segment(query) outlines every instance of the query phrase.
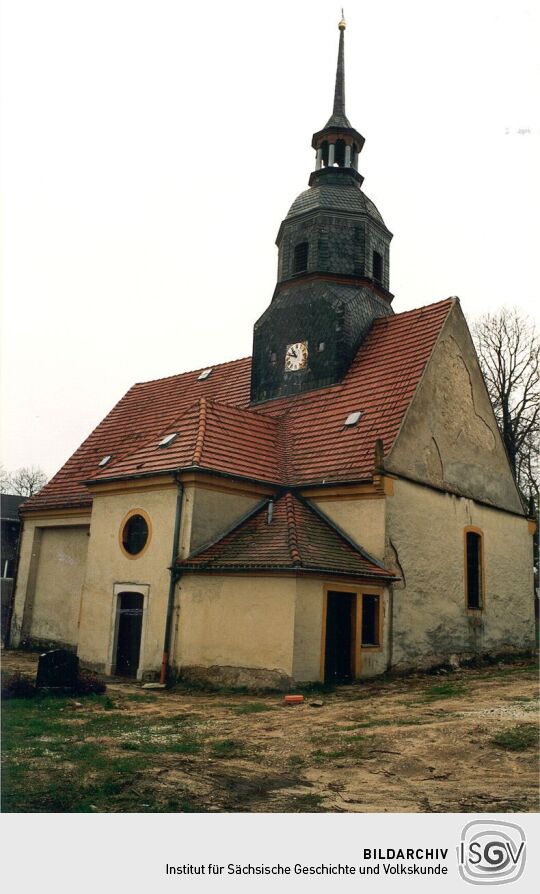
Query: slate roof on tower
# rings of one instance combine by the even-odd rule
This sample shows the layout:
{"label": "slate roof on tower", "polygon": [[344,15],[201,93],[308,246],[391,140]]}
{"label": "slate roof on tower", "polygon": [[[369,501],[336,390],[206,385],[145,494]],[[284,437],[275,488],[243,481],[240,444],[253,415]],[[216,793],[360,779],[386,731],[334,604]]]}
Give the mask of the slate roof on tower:
{"label": "slate roof on tower", "polygon": [[[141,477],[185,469],[205,470],[282,486],[352,481],[371,477],[373,470],[373,456],[376,439],[383,439],[385,455],[389,453],[438,337],[456,299],[448,299],[425,307],[375,320],[343,380],[336,385],[250,406],[250,357],[215,366],[207,379],[199,379],[200,370],[134,385],[53,478],[41,491],[24,503],[23,512],[90,506],[93,498],[87,484],[111,479]],[[359,411],[363,414],[355,426],[345,426],[347,415]],[[178,434],[168,447],[158,447],[160,441],[170,433]],[[108,455],[112,459],[101,469],[98,464]]]}

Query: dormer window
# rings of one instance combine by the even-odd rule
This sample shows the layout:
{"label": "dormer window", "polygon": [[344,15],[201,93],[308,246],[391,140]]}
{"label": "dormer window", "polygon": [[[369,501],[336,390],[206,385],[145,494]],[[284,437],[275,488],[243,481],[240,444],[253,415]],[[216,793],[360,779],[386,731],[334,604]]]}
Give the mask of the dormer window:
{"label": "dormer window", "polygon": [[294,251],[294,260],[293,273],[299,273],[307,270],[308,262],[309,242],[303,242],[296,245]]}
{"label": "dormer window", "polygon": [[377,251],[373,251],[373,278],[376,282],[383,283],[383,259],[381,254]]}

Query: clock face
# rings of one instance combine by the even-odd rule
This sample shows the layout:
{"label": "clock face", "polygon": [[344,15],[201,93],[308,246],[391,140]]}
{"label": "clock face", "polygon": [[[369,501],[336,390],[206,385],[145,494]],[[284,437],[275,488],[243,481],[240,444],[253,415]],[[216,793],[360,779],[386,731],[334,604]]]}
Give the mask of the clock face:
{"label": "clock face", "polygon": [[307,367],[308,353],[308,346],[307,342],[299,342],[287,346],[285,358],[285,369],[289,371],[297,371]]}

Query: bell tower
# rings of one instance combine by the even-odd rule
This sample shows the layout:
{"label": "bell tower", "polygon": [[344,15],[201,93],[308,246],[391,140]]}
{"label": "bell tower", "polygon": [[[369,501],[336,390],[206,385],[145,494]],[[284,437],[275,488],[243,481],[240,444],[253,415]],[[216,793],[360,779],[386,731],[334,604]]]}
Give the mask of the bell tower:
{"label": "bell tower", "polygon": [[333,110],[324,128],[313,135],[312,146],[315,151],[315,169],[309,177],[309,188],[297,197],[280,227],[276,241],[278,248],[278,278],[271,304],[255,324],[251,392],[252,403],[335,384],[342,379],[375,318],[392,313],[389,286],[389,246],[392,237],[376,207],[361,189],[363,178],[358,171],[358,159],[365,139],[351,124],[345,113],[345,82],[344,35],[346,24],[343,17],[339,24],[339,44]]}

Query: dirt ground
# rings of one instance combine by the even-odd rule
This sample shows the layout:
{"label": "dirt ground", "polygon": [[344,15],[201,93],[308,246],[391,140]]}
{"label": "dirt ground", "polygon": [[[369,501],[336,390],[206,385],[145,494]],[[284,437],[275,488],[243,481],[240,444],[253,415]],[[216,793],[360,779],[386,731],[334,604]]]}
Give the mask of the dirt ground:
{"label": "dirt ground", "polygon": [[[57,809],[107,811],[380,812],[532,812],[538,810],[538,744],[534,729],[538,719],[538,679],[536,666],[522,661],[442,674],[380,680],[340,687],[331,692],[306,693],[303,705],[285,707],[281,696],[181,690],[143,691],[138,683],[108,682],[106,696],[61,700],[51,728],[31,726],[40,707],[33,699],[17,710],[27,711],[20,736],[5,755],[4,788],[13,789],[4,810],[55,810],[49,790],[58,785],[59,773],[77,774],[77,788],[88,786],[88,799],[70,802],[68,794]],[[3,655],[3,669],[34,673],[37,655],[9,651]],[[90,754],[108,758],[108,771],[117,764],[116,785],[98,786],[98,761],[92,762]],[[4,703],[4,733],[9,740],[11,707],[14,701]],[[33,791],[26,802],[21,786],[28,785],[32,779]],[[25,740],[24,727],[34,732]]]}

